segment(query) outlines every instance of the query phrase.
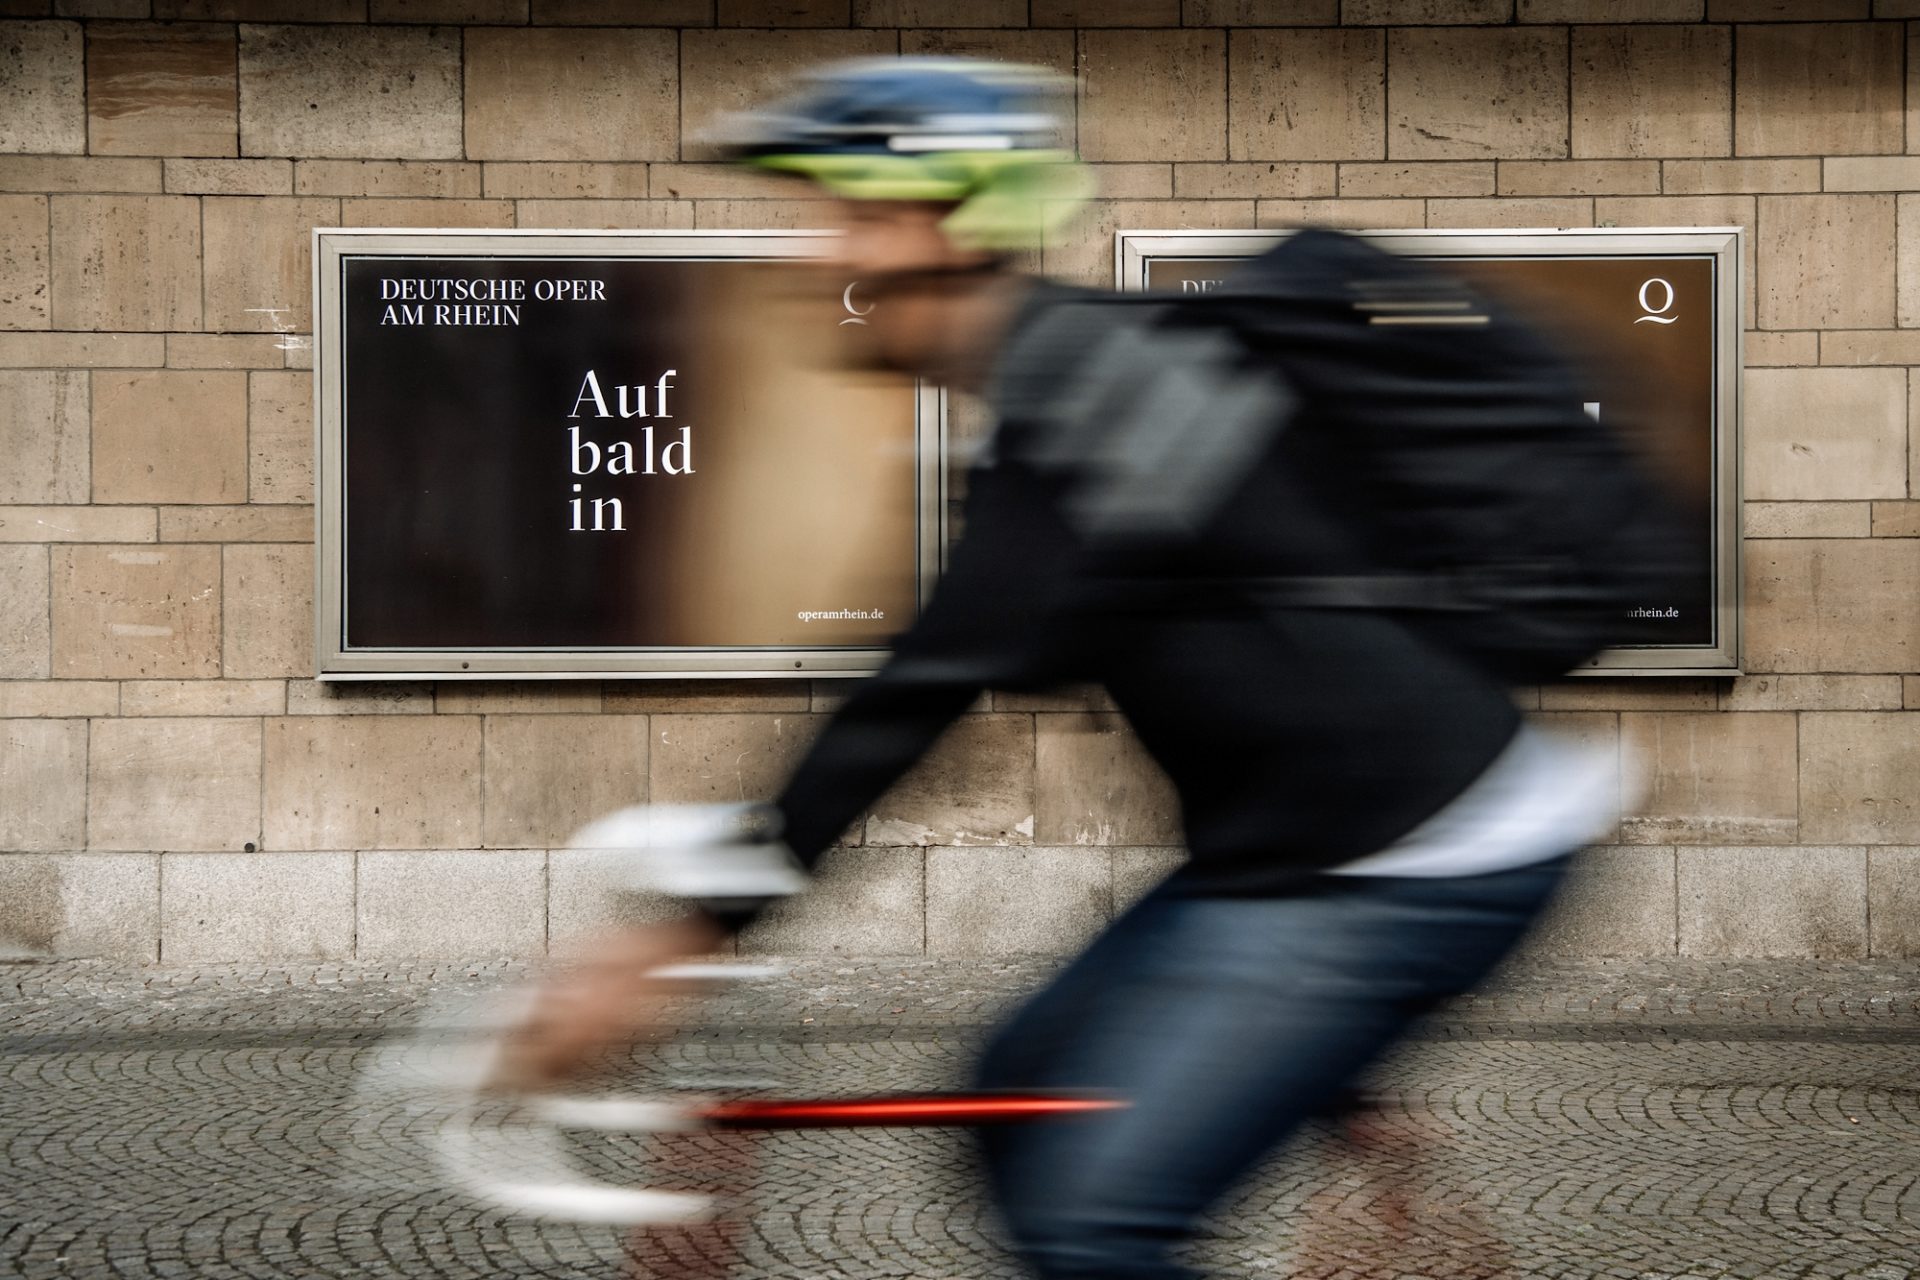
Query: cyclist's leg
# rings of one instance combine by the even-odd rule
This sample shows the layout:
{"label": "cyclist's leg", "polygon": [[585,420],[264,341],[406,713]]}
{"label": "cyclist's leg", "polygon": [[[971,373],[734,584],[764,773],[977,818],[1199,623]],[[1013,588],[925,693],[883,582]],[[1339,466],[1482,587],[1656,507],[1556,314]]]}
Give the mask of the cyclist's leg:
{"label": "cyclist's leg", "polygon": [[1509,950],[1549,895],[1564,866],[1559,862],[1492,875],[1453,879],[1322,878],[1301,895],[1271,899],[1182,898],[1161,890],[1133,909],[1008,1025],[982,1061],[984,1086],[1114,1090],[1132,1101],[1125,1112],[990,1132],[986,1139],[989,1176],[1015,1244],[1042,1276],[1166,1280],[1188,1274],[1171,1257],[1203,1212],[1268,1151],[1328,1104],[1427,1007],[1474,984]]}

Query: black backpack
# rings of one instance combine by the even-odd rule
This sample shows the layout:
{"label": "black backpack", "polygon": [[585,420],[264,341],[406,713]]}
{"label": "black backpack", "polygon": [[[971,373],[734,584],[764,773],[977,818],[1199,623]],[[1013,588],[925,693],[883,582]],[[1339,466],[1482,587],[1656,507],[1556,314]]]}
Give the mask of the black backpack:
{"label": "black backpack", "polygon": [[[1089,538],[1128,541],[1136,561],[1146,546],[1208,545],[1212,559],[1268,526],[1293,544],[1320,542],[1326,551],[1303,570],[1234,579],[1264,607],[1388,610],[1507,681],[1532,682],[1562,674],[1626,637],[1629,612],[1675,573],[1676,511],[1614,432],[1586,414],[1572,369],[1528,327],[1432,265],[1386,253],[1355,237],[1309,229],[1240,266],[1215,293],[1086,300],[1050,308],[1029,330],[1001,385],[1013,413],[1041,423],[1032,460],[1075,471],[1068,512]],[[1293,493],[1322,495],[1317,530],[1256,480],[1282,454]]]}

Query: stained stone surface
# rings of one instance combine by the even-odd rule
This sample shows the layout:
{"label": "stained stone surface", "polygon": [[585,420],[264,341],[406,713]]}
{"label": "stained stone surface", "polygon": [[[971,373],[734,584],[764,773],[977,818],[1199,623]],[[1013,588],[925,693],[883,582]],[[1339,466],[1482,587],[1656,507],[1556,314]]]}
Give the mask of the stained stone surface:
{"label": "stained stone surface", "polygon": [[[378,1070],[426,1009],[494,993],[528,971],[497,960],[472,963],[142,968],[80,961],[0,967],[0,1136],[9,1175],[0,1187],[0,1274],[29,1277],[160,1276],[594,1277],[727,1274],[743,1277],[1017,1277],[981,1202],[966,1140],[953,1130],[858,1130],[582,1144],[577,1157],[596,1175],[643,1186],[666,1165],[679,1186],[732,1193],[722,1229],[645,1235],[500,1217],[436,1182],[422,1142],[435,1114]],[[1536,964],[1510,971],[1496,988],[1444,1010],[1374,1075],[1376,1110],[1344,1128],[1318,1127],[1270,1160],[1221,1212],[1201,1251],[1210,1275],[1358,1279],[1530,1277],[1702,1280],[1723,1277],[1913,1280],[1920,1262],[1920,974],[1910,964],[1676,961]],[[832,958],[793,962],[770,979],[668,1010],[673,1037],[614,1065],[639,1090],[699,1077],[709,1089],[756,1078],[793,1092],[845,1093],[954,1084],[994,1016],[1045,976],[1046,964],[1017,958],[963,962]]]}

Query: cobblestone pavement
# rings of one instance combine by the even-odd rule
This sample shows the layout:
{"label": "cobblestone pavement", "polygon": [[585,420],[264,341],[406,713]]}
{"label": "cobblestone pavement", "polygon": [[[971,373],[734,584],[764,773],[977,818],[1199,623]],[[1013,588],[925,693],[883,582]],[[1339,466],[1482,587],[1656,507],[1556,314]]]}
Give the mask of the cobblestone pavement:
{"label": "cobblestone pavement", "polygon": [[[366,1078],[384,1037],[411,1024],[430,1003],[492,990],[524,973],[510,964],[143,970],[68,963],[0,966],[0,1276],[600,1277],[697,1274],[718,1257],[747,1277],[1015,1277],[976,1201],[964,1137],[948,1131],[818,1131],[761,1137],[749,1151],[712,1138],[682,1140],[683,1182],[727,1188],[751,1156],[753,1192],[727,1230],[626,1238],[615,1230],[532,1223],[489,1214],[434,1183],[422,1153],[419,1116]],[[1382,1109],[1344,1134],[1317,1130],[1272,1160],[1223,1213],[1204,1254],[1217,1275],[1356,1280],[1519,1276],[1683,1280],[1730,1277],[1920,1278],[1920,966],[1639,962],[1533,965],[1441,1015],[1377,1073]],[[1045,975],[1041,963],[801,960],[780,977],[707,1001],[672,1042],[636,1055],[628,1070],[643,1080],[742,1072],[809,1093],[952,1084],[993,1014]],[[582,1146],[580,1158],[606,1175],[646,1180],[641,1149],[624,1140]]]}

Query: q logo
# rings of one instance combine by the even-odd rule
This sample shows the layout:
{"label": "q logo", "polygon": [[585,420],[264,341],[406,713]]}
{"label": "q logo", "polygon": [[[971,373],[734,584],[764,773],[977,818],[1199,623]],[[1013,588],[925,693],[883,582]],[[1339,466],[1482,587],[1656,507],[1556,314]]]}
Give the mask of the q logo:
{"label": "q logo", "polygon": [[843,307],[848,314],[839,322],[839,326],[854,325],[865,325],[869,323],[864,317],[870,314],[874,308],[874,304],[868,303],[864,309],[855,304],[853,293],[859,282],[855,281],[849,283],[843,292]]}
{"label": "q logo", "polygon": [[[1651,322],[1662,325],[1673,324],[1678,317],[1665,314],[1674,308],[1676,298],[1675,291],[1669,281],[1657,277],[1646,280],[1640,287],[1638,294],[1638,303],[1645,314],[1635,319],[1634,324]],[[1656,285],[1664,292],[1659,295],[1651,295]],[[1658,306],[1654,305],[1654,296],[1659,296],[1661,300]]]}

